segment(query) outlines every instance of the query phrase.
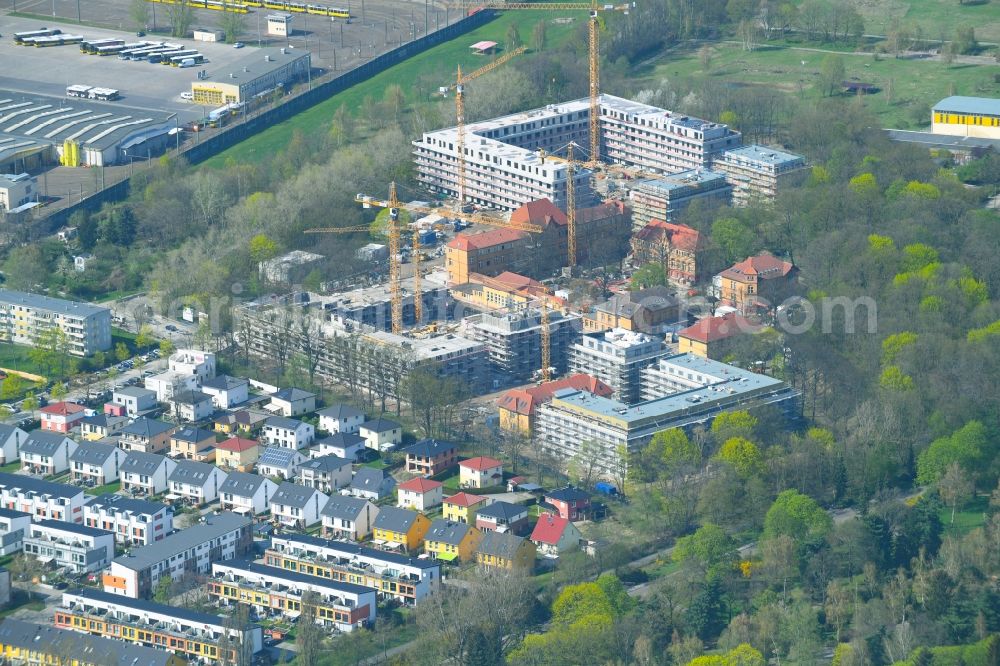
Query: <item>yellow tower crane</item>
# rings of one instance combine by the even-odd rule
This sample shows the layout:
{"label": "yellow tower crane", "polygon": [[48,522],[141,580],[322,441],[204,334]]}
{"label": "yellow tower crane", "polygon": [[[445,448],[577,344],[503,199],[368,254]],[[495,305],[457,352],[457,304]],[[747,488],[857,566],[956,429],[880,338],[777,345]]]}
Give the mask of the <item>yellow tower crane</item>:
{"label": "yellow tower crane", "polygon": [[[399,201],[395,182],[391,182],[389,188],[389,197],[383,200],[364,194],[357,194],[354,200],[366,208],[385,208],[389,210],[388,230],[389,242],[389,272],[392,333],[401,333],[403,329],[403,319],[400,252],[401,246],[402,225],[400,215],[401,210],[425,215],[440,212],[441,209],[405,204]],[[451,212],[447,215],[468,223],[477,223],[495,227],[507,228],[530,233],[539,233],[543,230],[533,225],[513,223],[493,216],[476,213]],[[422,319],[422,295],[419,253],[419,231],[415,229],[413,239],[414,285],[414,301],[415,317],[418,324]],[[370,232],[370,226],[353,226],[351,227],[330,227],[309,229],[304,233],[347,233]]]}
{"label": "yellow tower crane", "polygon": [[540,300],[540,331],[541,353],[541,373],[542,381],[546,382],[550,381],[551,375],[551,339],[550,335],[548,309],[544,300]]}
{"label": "yellow tower crane", "polygon": [[[502,11],[519,10],[575,11],[580,10],[589,11],[589,74],[590,112],[589,116],[590,134],[590,154],[587,166],[596,166],[600,160],[600,110],[599,106],[600,90],[599,16],[601,12],[614,11],[626,14],[635,6],[634,2],[623,4],[599,4],[594,0],[590,2],[506,2],[502,0],[486,0],[474,3],[475,8],[492,9]],[[450,6],[469,9],[473,6],[466,3],[451,3]]]}
{"label": "yellow tower crane", "polygon": [[575,145],[571,142],[567,148],[567,202],[566,206],[567,222],[567,235],[568,265],[571,269],[576,266],[577,260],[576,227],[576,207],[574,174],[575,176],[573,146]]}
{"label": "yellow tower crane", "polygon": [[455,91],[456,111],[456,123],[457,137],[456,142],[458,166],[458,208],[462,209],[465,203],[466,186],[465,141],[464,84],[493,70],[526,51],[526,47],[520,46],[504,54],[483,67],[463,76],[461,66],[458,67],[456,81],[448,88]]}

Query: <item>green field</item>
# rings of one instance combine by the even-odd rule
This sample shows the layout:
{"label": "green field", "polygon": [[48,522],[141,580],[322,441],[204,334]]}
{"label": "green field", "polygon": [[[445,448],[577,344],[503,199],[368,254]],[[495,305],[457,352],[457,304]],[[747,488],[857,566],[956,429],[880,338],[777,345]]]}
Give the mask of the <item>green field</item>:
{"label": "green field", "polygon": [[902,26],[920,27],[927,38],[939,40],[942,30],[949,40],[959,28],[974,27],[978,40],[1000,42],[1000,2],[993,0],[973,3],[961,4],[955,0],[862,0],[858,3],[860,13],[865,17],[866,33],[884,35],[891,29],[894,21],[898,21]]}
{"label": "green field", "polygon": [[[694,49],[663,53],[629,82],[633,89],[662,87],[664,78],[676,89],[697,91],[708,81],[737,86],[763,86],[777,89],[804,100],[817,100],[823,97],[818,85],[822,60],[831,54],[826,49],[798,46],[765,44],[752,52],[743,51],[737,43],[725,42],[711,45],[712,58],[708,71],[704,70]],[[864,97],[862,101],[880,120],[883,127],[915,129],[929,125],[931,105],[948,95],[995,96],[1000,94],[1000,85],[994,81],[995,66],[944,63],[939,61],[898,59],[866,53],[839,52],[845,66],[845,78],[874,84],[880,89],[877,93]]]}
{"label": "green field", "polygon": [[85,494],[97,496],[109,493],[115,493],[119,491],[121,486],[121,482],[117,481],[112,483],[86,489]]}
{"label": "green field", "polygon": [[959,509],[955,514],[954,522],[951,521],[951,508],[945,508],[940,511],[939,516],[944,528],[944,535],[961,536],[985,524],[985,518],[988,507],[988,496],[977,496],[974,501]]}
{"label": "green field", "polygon": [[30,359],[29,354],[31,347],[7,343],[4,343],[0,345],[0,367],[40,375],[44,374],[40,366]]}
{"label": "green field", "polygon": [[[230,159],[238,163],[257,162],[279,151],[287,145],[295,131],[312,132],[325,127],[337,108],[343,105],[356,116],[360,113],[363,100],[368,96],[381,101],[386,88],[394,84],[401,86],[411,107],[415,102],[444,103],[440,97],[430,98],[430,92],[453,81],[458,65],[468,72],[489,62],[481,56],[471,55],[468,45],[481,40],[491,40],[503,43],[509,26],[516,22],[523,40],[528,40],[535,23],[542,18],[554,18],[555,14],[545,12],[531,15],[504,14],[488,24],[413,57],[308,109],[205,161],[204,165],[210,168],[223,168]],[[574,23],[555,24],[550,21],[547,27],[547,41],[549,45],[558,44],[565,40],[575,28]],[[419,94],[421,89],[427,98],[415,99]],[[401,150],[409,150],[409,146],[402,146]]]}

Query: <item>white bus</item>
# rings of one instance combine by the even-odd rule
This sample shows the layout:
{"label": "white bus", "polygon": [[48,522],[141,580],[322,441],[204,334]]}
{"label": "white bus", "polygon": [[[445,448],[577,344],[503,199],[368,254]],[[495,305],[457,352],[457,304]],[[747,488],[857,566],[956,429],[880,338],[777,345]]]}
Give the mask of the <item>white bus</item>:
{"label": "white bus", "polygon": [[92,88],[88,93],[88,98],[99,101],[112,101],[120,98],[119,91],[115,89],[105,88]]}
{"label": "white bus", "polygon": [[13,36],[15,44],[22,45],[30,44],[30,42],[26,41],[32,38],[54,36],[62,33],[60,29],[52,29],[42,28],[38,30],[17,32]]}
{"label": "white bus", "polygon": [[83,98],[88,98],[88,92],[91,90],[91,86],[76,84],[66,87],[66,94],[68,97]]}

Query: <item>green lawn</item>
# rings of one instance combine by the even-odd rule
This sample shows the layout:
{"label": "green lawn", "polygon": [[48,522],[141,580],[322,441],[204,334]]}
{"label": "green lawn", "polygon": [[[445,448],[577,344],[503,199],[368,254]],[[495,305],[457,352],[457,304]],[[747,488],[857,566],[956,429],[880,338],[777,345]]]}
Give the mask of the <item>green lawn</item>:
{"label": "green lawn", "polygon": [[658,559],[651,564],[642,569],[649,575],[650,579],[654,579],[671,575],[677,572],[681,564],[668,557]]}
{"label": "green lawn", "polygon": [[0,367],[34,374],[43,375],[42,368],[36,363],[30,359],[29,354],[31,347],[7,343],[2,343],[0,346]]}
{"label": "green lawn", "polygon": [[116,482],[86,489],[84,494],[93,495],[102,495],[108,493],[115,493],[119,491],[121,486],[120,482],[116,481]]}
{"label": "green lawn", "polygon": [[21,462],[17,460],[0,467],[0,472],[7,473],[13,473],[17,471],[21,466]]}
{"label": "green lawn", "polygon": [[12,605],[4,610],[0,611],[0,618],[6,617],[21,609],[27,609],[35,611],[41,611],[45,609],[45,602],[38,600],[30,600],[28,595],[24,591],[18,590],[12,590]]}
{"label": "green lawn", "polygon": [[[743,51],[737,43],[724,42],[711,45],[712,57],[708,71],[704,70],[695,49],[676,50],[662,54],[629,81],[632,90],[663,87],[664,78],[676,88],[696,91],[709,81],[735,86],[761,86],[775,89],[806,100],[823,100],[823,92],[817,87],[823,59],[829,55],[809,45],[766,44],[752,52]],[[996,66],[955,64],[925,60],[905,60],[882,56],[878,60],[871,54],[842,53],[846,77],[875,84],[881,91],[862,98],[863,103],[878,117],[884,127],[916,129],[929,126],[931,105],[951,94],[990,97],[1000,95],[1000,85],[993,80]],[[853,97],[838,97],[844,103],[854,103]],[[840,50],[839,48],[822,46],[821,50]]]}
{"label": "green lawn", "polygon": [[[487,60],[471,54],[468,45],[481,40],[491,40],[503,43],[508,27],[517,22],[522,39],[529,39],[534,25],[538,20],[557,18],[565,14],[548,12],[526,15],[511,12],[500,16],[495,20],[471,32],[419,54],[300,113],[288,120],[272,127],[205,161],[204,165],[210,168],[223,168],[230,159],[238,163],[256,162],[279,151],[286,146],[295,130],[306,132],[324,131],[336,109],[343,105],[355,115],[360,115],[363,100],[369,96],[380,102],[387,87],[397,83],[401,86],[411,106],[414,102],[444,104],[446,100],[429,97],[438,87],[454,81],[456,69],[459,65],[467,72],[486,64]],[[560,44],[576,29],[574,23],[553,23],[547,23],[546,41],[548,45]],[[567,12],[565,16],[585,17],[585,13]]]}
{"label": "green lawn", "polygon": [[1000,4],[995,0],[976,3],[960,4],[955,0],[878,0],[858,3],[859,10],[865,19],[866,32],[870,34],[886,34],[890,30],[894,20],[898,20],[900,24],[912,28],[920,27],[926,38],[939,40],[943,31],[946,39],[952,38],[958,28],[974,27],[978,40],[1000,42]]}
{"label": "green lawn", "polygon": [[988,496],[977,496],[974,501],[956,511],[953,523],[950,508],[945,508],[940,511],[939,515],[944,528],[944,535],[961,536],[976,528],[984,526],[986,512],[988,508]]}

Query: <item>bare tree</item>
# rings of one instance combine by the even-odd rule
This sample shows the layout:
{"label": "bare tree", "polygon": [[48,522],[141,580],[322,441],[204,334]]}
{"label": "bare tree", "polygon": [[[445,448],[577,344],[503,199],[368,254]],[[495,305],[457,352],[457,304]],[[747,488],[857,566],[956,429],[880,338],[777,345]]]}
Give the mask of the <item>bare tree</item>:
{"label": "bare tree", "polygon": [[579,452],[570,460],[569,469],[571,476],[578,480],[585,488],[591,488],[596,478],[603,460],[606,454],[604,447],[599,443],[593,440],[586,440],[581,443]]}
{"label": "bare tree", "polygon": [[146,0],[132,0],[129,7],[129,15],[136,30],[143,30],[148,26],[150,13],[149,9],[149,5]]}
{"label": "bare tree", "polygon": [[319,656],[322,638],[321,629],[315,622],[317,613],[316,608],[318,597],[314,591],[310,590],[301,595],[301,611],[298,624],[296,642],[298,649],[296,663],[306,666],[316,666],[319,662]]}
{"label": "bare tree", "polygon": [[167,6],[168,19],[170,23],[172,36],[177,37],[182,37],[186,36],[192,25],[194,18],[194,14],[192,9],[187,0],[180,0],[175,4],[171,4]]}
{"label": "bare tree", "polygon": [[950,524],[954,523],[957,505],[965,503],[974,491],[974,484],[968,475],[957,462],[952,462],[938,483],[938,491],[942,498],[951,508],[951,515]]}

